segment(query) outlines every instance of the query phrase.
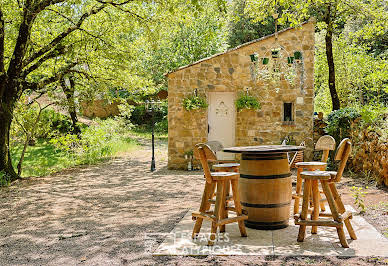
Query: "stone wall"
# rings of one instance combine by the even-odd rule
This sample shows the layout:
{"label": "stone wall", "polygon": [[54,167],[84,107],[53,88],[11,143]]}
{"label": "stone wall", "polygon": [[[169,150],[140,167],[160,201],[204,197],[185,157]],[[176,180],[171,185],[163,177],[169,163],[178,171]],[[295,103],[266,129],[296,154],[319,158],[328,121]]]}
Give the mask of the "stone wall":
{"label": "stone wall", "polygon": [[115,102],[110,103],[106,100],[101,99],[97,99],[97,100],[81,102],[80,104],[81,110],[82,115],[83,115],[89,118],[105,118],[118,115],[120,112],[118,107],[119,103],[118,101],[113,101]]}
{"label": "stone wall", "polygon": [[[207,142],[207,131],[208,117],[207,110],[195,111],[185,111],[181,103],[185,97],[192,95],[196,88],[199,95],[207,97],[208,92],[234,92],[237,98],[240,93],[244,93],[246,88],[249,88],[249,94],[258,98],[261,103],[261,109],[257,111],[249,110],[242,110],[236,114],[235,146],[274,144],[279,144],[287,136],[291,136],[298,144],[304,140],[307,146],[306,157],[311,159],[313,143],[313,100],[314,78],[314,21],[309,21],[298,28],[285,30],[278,33],[278,43],[290,52],[301,51],[303,58],[302,62],[297,65],[297,77],[293,85],[284,80],[275,84],[252,78],[252,63],[250,57],[252,53],[257,53],[259,58],[264,56],[264,52],[273,46],[275,39],[273,35],[245,44],[221,54],[202,60],[168,74],[169,105],[168,114],[169,129],[168,158],[168,167],[173,169],[186,168],[187,164],[183,154],[192,149],[196,143]],[[283,102],[293,103],[293,110],[294,122],[283,122]],[[274,88],[281,88],[277,93]]]}

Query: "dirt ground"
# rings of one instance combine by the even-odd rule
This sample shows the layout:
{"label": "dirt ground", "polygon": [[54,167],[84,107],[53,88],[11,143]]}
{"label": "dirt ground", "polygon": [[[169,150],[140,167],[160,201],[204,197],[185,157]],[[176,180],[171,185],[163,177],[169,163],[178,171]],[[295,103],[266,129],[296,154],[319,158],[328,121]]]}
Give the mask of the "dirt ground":
{"label": "dirt ground", "polygon": [[[158,141],[156,156],[157,170],[151,174],[149,169],[151,153],[147,141],[142,141],[143,145],[136,151],[95,166],[86,166],[61,172],[47,177],[26,179],[6,188],[0,189],[0,265],[159,265],[323,265],[345,265],[388,264],[388,258],[370,257],[363,258],[311,257],[235,256],[200,256],[194,257],[172,256],[152,256],[150,252],[158,247],[163,240],[162,236],[158,237],[157,233],[169,233],[188,210],[198,209],[204,181],[201,172],[171,171],[166,169],[167,159],[167,145],[165,141]],[[387,233],[388,225],[388,190],[370,186],[365,201],[368,207],[365,218],[382,233]],[[340,189],[346,204],[353,204],[353,200],[348,186],[363,185],[359,179],[344,179]],[[153,234],[153,241],[147,241],[148,234]]]}

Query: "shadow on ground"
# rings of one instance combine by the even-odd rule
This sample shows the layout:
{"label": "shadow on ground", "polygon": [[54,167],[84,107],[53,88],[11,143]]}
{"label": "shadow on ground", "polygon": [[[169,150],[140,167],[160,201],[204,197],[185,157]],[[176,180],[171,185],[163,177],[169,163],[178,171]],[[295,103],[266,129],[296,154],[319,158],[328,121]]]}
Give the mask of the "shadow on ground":
{"label": "shadow on ground", "polygon": [[[0,190],[0,265],[20,264],[53,265],[73,265],[78,264],[95,265],[172,264],[185,265],[189,264],[208,265],[221,264],[238,265],[256,263],[276,264],[281,260],[286,263],[288,259],[264,256],[246,257],[225,257],[203,256],[196,257],[164,256],[154,257],[150,255],[163,240],[163,236],[154,236],[152,241],[146,241],[148,233],[169,233],[189,209],[195,209],[199,206],[203,183],[202,172],[171,171],[166,169],[167,159],[166,143],[160,142],[156,151],[157,169],[154,173],[149,172],[151,152],[148,146],[142,146],[139,150],[120,158],[94,166],[78,168],[42,178],[30,179]],[[323,258],[322,261],[335,264],[332,258]],[[298,262],[300,258],[294,258],[293,263]]]}

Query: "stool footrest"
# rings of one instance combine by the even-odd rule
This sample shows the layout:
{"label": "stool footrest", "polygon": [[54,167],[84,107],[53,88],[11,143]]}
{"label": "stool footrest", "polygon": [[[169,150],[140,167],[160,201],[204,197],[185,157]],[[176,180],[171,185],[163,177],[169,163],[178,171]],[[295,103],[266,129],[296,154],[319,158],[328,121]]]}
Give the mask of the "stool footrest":
{"label": "stool footrest", "polygon": [[200,218],[211,221],[215,221],[216,219],[216,217],[215,217],[213,212],[194,212],[192,213],[192,217],[195,221],[196,218]]}
{"label": "stool footrest", "polygon": [[248,218],[248,216],[246,215],[240,215],[242,216],[230,217],[232,218],[227,218],[220,220],[217,222],[217,226],[223,225],[225,224],[232,223],[240,221],[247,220]]}
{"label": "stool footrest", "polygon": [[340,220],[343,221],[349,218],[350,219],[354,218],[352,216],[352,212],[350,211],[345,211],[344,213],[340,215]]}
{"label": "stool footrest", "polygon": [[336,227],[338,228],[343,227],[343,223],[330,220],[295,220],[295,225],[315,226],[321,226]]}

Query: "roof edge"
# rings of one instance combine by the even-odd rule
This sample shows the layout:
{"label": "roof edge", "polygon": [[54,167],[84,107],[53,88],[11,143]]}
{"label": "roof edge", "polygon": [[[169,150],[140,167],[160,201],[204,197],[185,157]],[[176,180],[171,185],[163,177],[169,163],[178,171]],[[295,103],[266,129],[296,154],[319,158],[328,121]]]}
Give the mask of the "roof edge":
{"label": "roof edge", "polygon": [[[183,66],[180,67],[174,70],[171,70],[163,75],[167,77],[170,74],[184,69],[203,62],[214,58],[225,54],[239,49],[246,46],[275,36],[275,32],[274,34],[268,35],[265,36],[258,39],[253,40],[249,42],[241,44],[240,45],[222,52],[213,55],[199,60],[187,65]],[[315,23],[316,21],[317,20],[313,17],[308,20],[300,24],[300,26],[310,23]],[[297,28],[298,27],[289,27],[278,32],[278,34]]]}

